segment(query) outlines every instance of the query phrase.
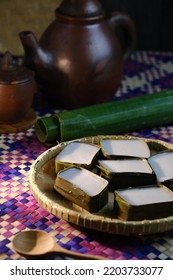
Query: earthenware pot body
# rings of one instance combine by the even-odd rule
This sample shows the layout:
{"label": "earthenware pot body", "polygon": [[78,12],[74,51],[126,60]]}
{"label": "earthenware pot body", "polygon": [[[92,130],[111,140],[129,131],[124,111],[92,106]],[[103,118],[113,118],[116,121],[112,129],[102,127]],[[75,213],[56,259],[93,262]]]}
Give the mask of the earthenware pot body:
{"label": "earthenware pot body", "polygon": [[6,52],[3,57],[0,67],[0,123],[5,124],[9,124],[16,123],[22,120],[25,116],[31,107],[36,86],[35,84],[34,75],[33,71],[30,70],[21,66],[13,65],[12,57],[10,53]]}
{"label": "earthenware pot body", "polygon": [[[55,11],[56,18],[46,29],[38,42],[32,31],[21,31],[19,35],[25,51],[25,65],[35,70],[37,80],[41,88],[41,90],[53,103],[58,108],[75,108],[111,100],[120,84],[123,69],[124,61],[129,55],[133,49],[135,37],[135,29],[133,23],[129,17],[121,14],[116,14],[106,20],[101,6],[99,2],[95,0],[63,0],[61,4]],[[116,33],[120,29],[124,30],[124,43],[123,47]]]}

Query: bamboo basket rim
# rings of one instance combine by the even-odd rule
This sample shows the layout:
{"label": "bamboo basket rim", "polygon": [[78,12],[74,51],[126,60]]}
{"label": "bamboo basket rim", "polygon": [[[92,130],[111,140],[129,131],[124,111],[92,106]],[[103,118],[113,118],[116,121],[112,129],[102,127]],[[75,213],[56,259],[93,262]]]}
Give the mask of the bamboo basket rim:
{"label": "bamboo basket rim", "polygon": [[50,191],[48,192],[41,188],[37,183],[37,177],[40,170],[46,163],[55,158],[58,152],[70,142],[79,141],[86,143],[98,143],[102,138],[121,139],[140,139],[155,147],[160,147],[163,149],[173,150],[173,145],[167,142],[150,138],[145,138],[125,135],[100,135],[96,136],[91,136],[60,143],[55,146],[50,148],[44,152],[32,163],[29,174],[30,187],[33,195],[41,206],[48,211],[58,217],[70,223],[74,224],[78,226],[112,234],[129,235],[145,235],[158,233],[168,231],[173,228],[173,216],[151,220],[133,221],[126,221],[118,219],[118,218],[101,215],[97,215],[97,213],[92,214],[85,211],[79,211],[75,209],[68,207],[68,205],[62,201],[59,202],[59,196],[58,194],[51,196],[49,196]]}

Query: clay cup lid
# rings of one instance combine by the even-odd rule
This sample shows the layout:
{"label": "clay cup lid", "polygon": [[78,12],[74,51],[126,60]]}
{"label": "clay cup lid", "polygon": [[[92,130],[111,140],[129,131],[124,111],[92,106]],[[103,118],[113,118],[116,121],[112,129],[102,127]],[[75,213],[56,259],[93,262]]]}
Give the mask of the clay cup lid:
{"label": "clay cup lid", "polygon": [[13,59],[11,53],[7,51],[2,58],[0,65],[0,84],[17,84],[26,82],[34,78],[34,72],[30,70],[25,67],[16,65],[13,64]]}

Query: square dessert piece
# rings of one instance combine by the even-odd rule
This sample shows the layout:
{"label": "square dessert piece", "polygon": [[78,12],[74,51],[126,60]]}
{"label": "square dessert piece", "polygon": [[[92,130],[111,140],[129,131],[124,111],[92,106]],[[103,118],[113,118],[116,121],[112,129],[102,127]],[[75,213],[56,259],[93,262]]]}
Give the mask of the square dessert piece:
{"label": "square dessert piece", "polygon": [[173,179],[173,151],[165,151],[160,153],[159,153],[152,156],[148,159],[148,161],[155,173],[158,181],[162,183],[164,183],[170,181],[170,184]]}
{"label": "square dessert piece", "polygon": [[167,187],[163,186],[154,185],[152,186],[135,188],[131,188],[120,190],[115,191],[115,210],[119,218],[126,220],[135,220],[156,219],[166,217],[173,215],[173,192],[168,189]]}
{"label": "square dessert piece", "polygon": [[121,140],[117,139],[102,139],[100,143],[102,152],[104,156],[109,158],[112,157],[120,157],[118,156],[129,157],[148,158],[150,155],[150,150],[147,144],[147,143],[142,140],[134,139],[125,139]]}
{"label": "square dessert piece", "polygon": [[84,167],[88,169],[92,168],[92,167],[96,160],[99,152],[100,151],[100,147],[96,145],[79,142],[75,141],[77,142],[72,142],[65,146],[61,152],[56,156],[55,161],[55,169],[56,173],[65,167],[72,166],[72,165]]}
{"label": "square dessert piece", "polygon": [[76,167],[72,167],[61,170],[57,175],[54,187],[55,190],[67,199],[71,201],[85,209],[90,212],[97,212],[108,203],[108,181],[95,174],[88,170],[82,168]]}
{"label": "square dessert piece", "polygon": [[156,180],[155,175],[147,160],[143,159],[132,158],[130,159],[124,159],[104,160],[100,160],[98,161],[100,170],[101,170],[101,176],[102,176],[109,180],[110,184],[109,185],[109,189],[112,190],[134,186],[138,186],[155,184]]}

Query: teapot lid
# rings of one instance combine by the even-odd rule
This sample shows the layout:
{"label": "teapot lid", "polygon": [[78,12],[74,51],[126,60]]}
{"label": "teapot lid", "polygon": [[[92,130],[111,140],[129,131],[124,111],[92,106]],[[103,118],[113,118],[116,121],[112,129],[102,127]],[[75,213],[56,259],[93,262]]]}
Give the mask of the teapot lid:
{"label": "teapot lid", "polygon": [[102,17],[105,15],[101,5],[98,0],[64,0],[56,10],[56,12],[66,16],[88,18],[102,16]]}
{"label": "teapot lid", "polygon": [[33,71],[30,70],[25,67],[21,66],[14,65],[13,63],[13,59],[11,54],[8,50],[3,56],[0,65],[0,84],[16,84],[25,82],[32,79],[34,76],[34,75]]}

